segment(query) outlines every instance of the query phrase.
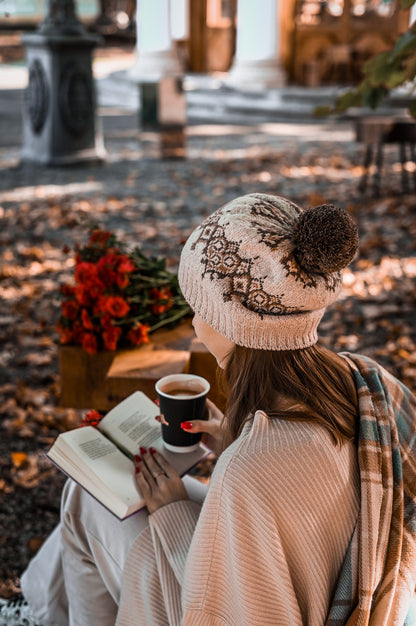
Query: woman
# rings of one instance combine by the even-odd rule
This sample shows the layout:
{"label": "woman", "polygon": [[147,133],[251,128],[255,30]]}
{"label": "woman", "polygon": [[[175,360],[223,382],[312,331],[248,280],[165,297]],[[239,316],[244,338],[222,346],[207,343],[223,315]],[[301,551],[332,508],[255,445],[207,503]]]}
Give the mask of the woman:
{"label": "woman", "polygon": [[[67,484],[63,499],[61,532],[63,576],[56,565],[54,580],[64,580],[69,603],[69,624],[127,626],[138,624],[239,625],[404,624],[416,584],[416,455],[415,400],[407,389],[370,359],[352,354],[338,355],[318,346],[317,327],[327,307],[336,299],[341,287],[341,270],[351,262],[358,245],[357,228],[344,210],[326,205],[303,211],[284,198],[252,193],[227,204],[202,223],[189,237],[180,259],[179,280],[184,295],[195,313],[195,332],[217,359],[228,396],[224,419],[210,402],[210,421],[183,424],[191,432],[204,431],[221,451],[202,507],[190,498],[184,484],[158,452],[142,450],[136,461],[137,481],[146,499],[149,514],[143,531],[137,515],[126,522],[117,522],[76,485]],[[30,604],[36,603],[27,572],[22,585]]]}

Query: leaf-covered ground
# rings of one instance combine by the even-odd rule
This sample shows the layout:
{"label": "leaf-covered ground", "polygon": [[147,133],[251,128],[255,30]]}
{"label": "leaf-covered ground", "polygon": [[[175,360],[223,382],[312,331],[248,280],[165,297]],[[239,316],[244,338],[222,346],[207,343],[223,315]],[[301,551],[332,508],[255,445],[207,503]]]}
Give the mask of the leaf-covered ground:
{"label": "leaf-covered ground", "polygon": [[[256,191],[284,195],[305,207],[329,201],[344,207],[357,219],[361,236],[360,253],[344,276],[344,290],[339,301],[329,310],[321,325],[321,341],[337,350],[352,350],[373,356],[416,391],[416,337],[415,312],[416,288],[416,231],[415,192],[402,194],[398,152],[394,146],[387,147],[380,198],[360,195],[357,189],[361,174],[362,147],[356,143],[350,124],[266,124],[254,126],[189,126],[187,137],[187,159],[178,162],[160,159],[157,134],[137,132],[137,115],[106,109],[101,111],[108,157],[106,164],[58,169],[18,165],[20,141],[15,113],[22,101],[22,92],[2,93],[10,102],[8,121],[14,120],[14,127],[3,121],[0,143],[0,587],[0,597],[18,589],[19,575],[59,518],[59,496],[64,477],[50,465],[43,455],[58,433],[78,425],[81,413],[69,407],[59,407],[60,378],[58,369],[56,321],[59,311],[58,286],[72,278],[73,258],[66,248],[85,241],[87,226],[91,221],[116,232],[126,243],[139,243],[145,252],[163,254],[175,269],[183,240],[200,220],[232,197]],[[414,165],[408,162],[407,171],[414,177]]]}

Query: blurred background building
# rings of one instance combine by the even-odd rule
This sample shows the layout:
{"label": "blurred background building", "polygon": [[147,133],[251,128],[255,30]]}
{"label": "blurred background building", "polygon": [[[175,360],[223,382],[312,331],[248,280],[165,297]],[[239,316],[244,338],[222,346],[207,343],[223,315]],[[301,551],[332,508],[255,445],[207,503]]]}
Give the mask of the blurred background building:
{"label": "blurred background building", "polygon": [[[360,80],[362,64],[373,55],[391,47],[398,35],[406,30],[413,17],[410,11],[401,9],[397,0],[263,0],[259,3],[251,0],[77,0],[77,13],[87,27],[107,38],[116,38],[137,43],[138,57],[162,67],[161,63],[174,56],[184,72],[207,73],[226,72],[229,83],[242,86],[277,87],[286,84],[313,86],[332,84],[354,84]],[[36,28],[46,13],[46,0],[0,0],[0,29],[21,28]],[[136,67],[136,73],[139,78],[143,67]]]}

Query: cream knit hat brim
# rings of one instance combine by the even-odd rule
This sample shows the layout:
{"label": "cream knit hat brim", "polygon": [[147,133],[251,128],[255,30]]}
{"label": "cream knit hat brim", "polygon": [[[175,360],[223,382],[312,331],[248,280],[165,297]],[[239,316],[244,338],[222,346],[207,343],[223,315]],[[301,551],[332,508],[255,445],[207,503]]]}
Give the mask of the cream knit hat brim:
{"label": "cream knit hat brim", "polygon": [[[284,198],[262,194],[251,194],[232,201],[207,218],[189,237],[182,252],[178,275],[179,283],[184,296],[191,307],[208,325],[238,345],[265,350],[293,350],[311,346],[318,341],[317,327],[328,305],[336,299],[341,288],[341,275],[339,269],[326,273],[309,272],[296,261],[298,252],[313,265],[323,263],[320,252],[312,259],[314,247],[308,242],[298,251],[294,236],[304,213],[300,208]],[[299,239],[305,233],[303,227]],[[331,230],[328,223],[328,237]]]}

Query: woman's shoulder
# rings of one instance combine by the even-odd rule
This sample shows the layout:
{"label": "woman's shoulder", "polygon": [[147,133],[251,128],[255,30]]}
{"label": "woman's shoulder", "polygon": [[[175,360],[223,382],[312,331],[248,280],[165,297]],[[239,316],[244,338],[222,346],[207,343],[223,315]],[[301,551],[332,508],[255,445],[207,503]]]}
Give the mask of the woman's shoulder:
{"label": "woman's shoulder", "polygon": [[340,458],[354,454],[352,443],[336,446],[328,430],[316,423],[284,420],[270,417],[262,411],[257,411],[251,421],[247,422],[240,435],[222,454],[217,463],[218,469],[228,473],[229,479],[235,471],[239,475],[244,467],[245,472],[258,475],[264,472],[269,472],[278,466],[284,464],[285,473],[302,468],[307,472],[310,467],[324,463],[331,468],[339,462]]}
{"label": "woman's shoulder", "polygon": [[213,497],[221,499],[221,507],[248,506],[254,503],[265,513],[281,516],[286,515],[280,510],[282,502],[289,502],[294,497],[316,505],[321,505],[325,494],[331,493],[334,487],[349,502],[353,502],[359,491],[359,475],[356,452],[353,444],[349,442],[338,447],[334,444],[330,434],[322,427],[312,424],[271,419],[262,412],[258,411],[250,424],[246,425],[240,436],[219,456],[210,488]]}

